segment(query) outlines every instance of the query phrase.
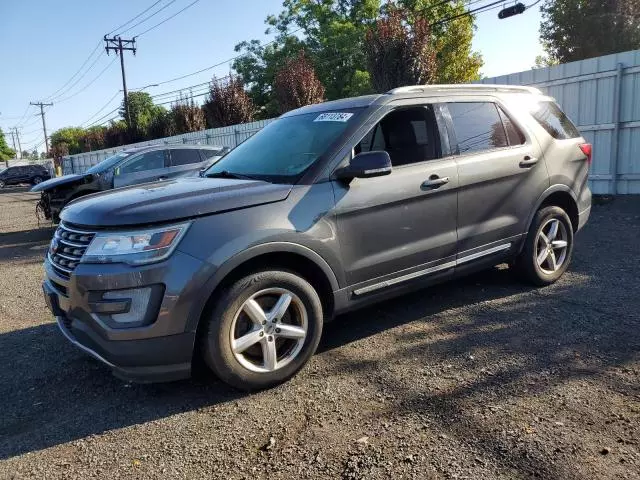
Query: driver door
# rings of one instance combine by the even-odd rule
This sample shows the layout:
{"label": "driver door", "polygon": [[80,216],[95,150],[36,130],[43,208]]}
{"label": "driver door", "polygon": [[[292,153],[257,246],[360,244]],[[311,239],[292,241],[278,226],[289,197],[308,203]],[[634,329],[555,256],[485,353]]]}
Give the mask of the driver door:
{"label": "driver door", "polygon": [[158,181],[167,179],[169,169],[166,152],[165,150],[155,150],[142,153],[133,157],[117,167],[114,173],[114,188],[124,187],[125,186]]}
{"label": "driver door", "polygon": [[450,156],[443,157],[435,110],[430,104],[392,110],[355,146],[355,153],[384,149],[389,153],[393,169],[391,174],[373,178],[356,178],[349,182],[333,180],[336,203],[335,211],[342,258],[348,283],[353,287],[356,296],[385,290],[389,286],[436,275],[441,278],[452,273],[455,262],[457,235],[457,209],[458,175],[455,160]]}

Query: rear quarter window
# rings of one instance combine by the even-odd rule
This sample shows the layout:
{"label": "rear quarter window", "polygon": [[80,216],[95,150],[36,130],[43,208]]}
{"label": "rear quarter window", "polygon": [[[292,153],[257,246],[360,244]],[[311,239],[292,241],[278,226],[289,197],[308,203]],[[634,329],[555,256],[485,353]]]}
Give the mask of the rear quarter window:
{"label": "rear quarter window", "polygon": [[537,102],[531,109],[530,112],[533,117],[553,138],[561,140],[575,138],[582,136],[576,127],[556,103],[548,101]]}

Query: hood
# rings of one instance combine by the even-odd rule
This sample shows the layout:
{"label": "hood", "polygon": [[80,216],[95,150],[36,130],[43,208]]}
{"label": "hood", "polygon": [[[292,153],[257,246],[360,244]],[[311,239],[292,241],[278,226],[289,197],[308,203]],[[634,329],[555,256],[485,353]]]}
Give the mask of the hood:
{"label": "hood", "polygon": [[70,174],[59,177],[53,178],[40,183],[32,187],[30,191],[35,192],[46,191],[60,186],[73,184],[76,183],[80,183],[87,175]]}
{"label": "hood", "polygon": [[107,227],[116,226],[138,225],[177,221],[183,219],[285,200],[291,190],[292,185],[273,184],[262,181],[195,177],[154,183],[142,184],[91,195],[69,204],[61,213],[61,220],[78,225]]}

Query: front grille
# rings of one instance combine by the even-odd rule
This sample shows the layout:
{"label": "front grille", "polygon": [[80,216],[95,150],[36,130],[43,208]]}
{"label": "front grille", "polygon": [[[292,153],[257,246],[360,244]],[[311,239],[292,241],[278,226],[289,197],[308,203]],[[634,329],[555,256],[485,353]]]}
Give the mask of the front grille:
{"label": "front grille", "polygon": [[80,261],[87,248],[95,235],[95,233],[84,231],[69,227],[60,222],[60,226],[56,229],[49,253],[49,259],[56,272],[62,276],[68,278]]}

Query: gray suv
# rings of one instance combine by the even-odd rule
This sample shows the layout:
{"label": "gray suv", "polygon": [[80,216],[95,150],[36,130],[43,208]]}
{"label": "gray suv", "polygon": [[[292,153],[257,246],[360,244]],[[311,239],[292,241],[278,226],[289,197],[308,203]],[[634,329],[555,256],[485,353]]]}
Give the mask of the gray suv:
{"label": "gray suv", "polygon": [[88,197],[66,207],[45,261],[44,295],[66,339],[113,369],[117,376],[136,381],[173,380],[189,376],[195,361],[202,361],[221,379],[239,389],[261,389],[286,381],[308,362],[319,342],[324,322],[343,312],[507,261],[527,281],[540,286],[554,283],[568,268],[574,246],[574,235],[588,220],[592,198],[587,183],[592,149],[553,100],[533,88],[490,85],[400,87],[385,94],[352,98],[304,107],[283,115],[209,168],[204,176],[128,187]]}
{"label": "gray suv", "polygon": [[117,153],[92,166],[81,174],[70,174],[37,183],[30,191],[41,192],[41,198],[37,206],[37,211],[42,212],[45,218],[58,223],[60,211],[69,203],[85,195],[131,185],[172,179],[184,176],[197,175],[199,170],[204,169],[219,159],[228,151],[228,147],[216,146],[184,145],[156,145],[126,149]]}

